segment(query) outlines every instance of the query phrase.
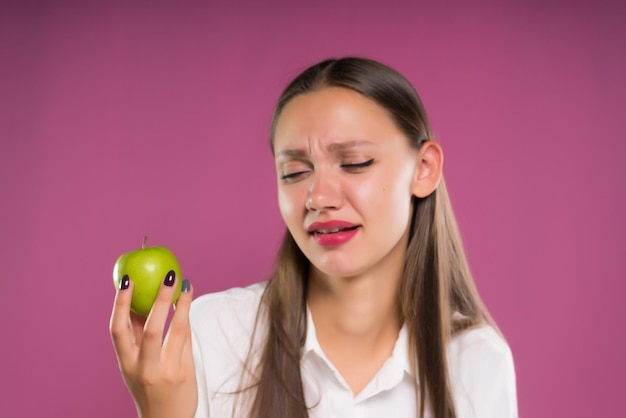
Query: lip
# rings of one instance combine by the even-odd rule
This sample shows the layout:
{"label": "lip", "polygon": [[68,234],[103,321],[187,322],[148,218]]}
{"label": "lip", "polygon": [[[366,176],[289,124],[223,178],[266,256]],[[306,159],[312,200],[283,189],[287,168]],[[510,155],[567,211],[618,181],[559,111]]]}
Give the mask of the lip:
{"label": "lip", "polygon": [[[315,222],[308,226],[307,230],[313,237],[319,245],[326,247],[335,247],[343,244],[351,240],[356,235],[360,228],[360,225],[354,224],[349,222],[338,220],[330,220],[332,221],[320,222]],[[334,232],[329,231],[338,230]]]}

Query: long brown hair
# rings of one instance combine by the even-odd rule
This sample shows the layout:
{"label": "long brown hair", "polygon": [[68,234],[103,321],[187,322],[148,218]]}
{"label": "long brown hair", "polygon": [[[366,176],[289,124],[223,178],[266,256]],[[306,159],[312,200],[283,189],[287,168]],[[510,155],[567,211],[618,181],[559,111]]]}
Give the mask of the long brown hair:
{"label": "long brown hair", "polygon": [[[409,241],[401,284],[399,306],[403,321],[409,332],[409,350],[414,374],[420,383],[415,395],[420,400],[419,417],[423,417],[427,401],[436,418],[455,418],[456,414],[450,392],[446,356],[446,343],[455,332],[483,323],[493,323],[478,295],[464,253],[460,236],[443,178],[437,189],[427,197],[414,199]],[[306,294],[310,264],[287,230],[278,256],[276,271],[269,281],[262,299],[257,321],[267,321],[267,334],[256,376],[251,414],[254,418],[306,418],[308,414],[300,372],[301,351],[306,337]],[[341,87],[353,90],[371,99],[387,110],[414,147],[418,148],[433,138],[423,105],[412,85],[400,74],[387,66],[369,59],[349,57],[322,61],[304,71],[289,84],[281,96],[275,111],[272,124],[272,142],[277,121],[284,107],[296,96],[327,87]]]}

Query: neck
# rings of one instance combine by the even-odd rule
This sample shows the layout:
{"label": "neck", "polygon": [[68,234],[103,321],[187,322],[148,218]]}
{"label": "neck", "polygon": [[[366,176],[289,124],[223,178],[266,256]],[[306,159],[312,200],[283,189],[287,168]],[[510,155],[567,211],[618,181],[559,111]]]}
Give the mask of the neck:
{"label": "neck", "polygon": [[315,327],[316,336],[321,348],[329,360],[337,369],[355,394],[359,393],[376,374],[393,351],[401,325],[401,316],[399,302],[400,283],[403,275],[404,257],[408,236],[408,232],[398,246],[379,262],[365,269],[359,274],[349,277],[334,277],[321,271],[312,265],[308,283],[307,296],[309,307]]}
{"label": "neck", "polygon": [[372,277],[336,278],[322,277],[315,270],[309,279],[308,300],[315,327],[317,340],[325,354],[344,378],[354,394],[358,394],[375,375],[392,353],[401,325],[399,308],[397,302],[400,277]]}
{"label": "neck", "polygon": [[393,277],[381,277],[363,276],[348,278],[333,278],[322,275],[319,271],[314,270],[309,281],[308,302],[318,333],[330,338],[355,338],[374,341],[378,341],[382,335],[390,333],[396,336],[400,328],[400,314],[398,304],[398,297],[400,278],[400,273]]}

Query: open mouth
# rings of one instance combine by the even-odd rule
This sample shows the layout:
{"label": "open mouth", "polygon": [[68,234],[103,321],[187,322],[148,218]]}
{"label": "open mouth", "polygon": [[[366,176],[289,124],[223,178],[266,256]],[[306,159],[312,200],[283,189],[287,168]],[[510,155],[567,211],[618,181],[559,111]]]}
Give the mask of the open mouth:
{"label": "open mouth", "polygon": [[310,230],[311,237],[320,245],[324,247],[338,247],[349,242],[351,240],[357,235],[361,226],[344,223],[344,225],[318,225]]}
{"label": "open mouth", "polygon": [[317,229],[312,231],[311,233],[313,234],[317,234],[324,235],[331,234],[348,231],[352,231],[358,228],[359,228],[358,224],[357,226],[347,227],[341,227],[330,229]]}

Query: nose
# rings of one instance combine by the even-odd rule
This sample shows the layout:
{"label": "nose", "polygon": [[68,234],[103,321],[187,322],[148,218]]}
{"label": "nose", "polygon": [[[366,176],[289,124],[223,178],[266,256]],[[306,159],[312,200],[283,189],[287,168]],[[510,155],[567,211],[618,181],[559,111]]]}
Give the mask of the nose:
{"label": "nose", "polygon": [[339,179],[327,172],[322,173],[320,170],[316,170],[312,177],[306,202],[306,209],[310,211],[320,211],[337,209],[341,207],[343,199],[341,185]]}

